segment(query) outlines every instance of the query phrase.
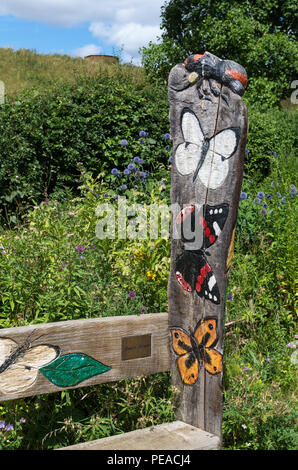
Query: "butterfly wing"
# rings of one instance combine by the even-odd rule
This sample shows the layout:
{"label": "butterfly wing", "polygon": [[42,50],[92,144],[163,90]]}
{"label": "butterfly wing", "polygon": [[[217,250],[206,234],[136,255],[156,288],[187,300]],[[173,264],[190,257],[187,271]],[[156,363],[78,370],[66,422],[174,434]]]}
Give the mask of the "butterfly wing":
{"label": "butterfly wing", "polygon": [[178,145],[175,155],[175,161],[176,167],[179,173],[184,176],[194,173],[200,162],[203,144],[205,140],[199,121],[195,115],[191,110],[184,109],[182,113],[181,125],[184,143]]}
{"label": "butterfly wing", "polygon": [[4,393],[12,393],[24,391],[32,386],[36,380],[39,368],[53,361],[58,355],[60,351],[59,347],[43,344],[45,345],[40,345],[30,348],[23,354],[16,358],[16,360],[0,374],[0,390]]}
{"label": "butterfly wing", "polygon": [[212,206],[205,204],[203,208],[203,217],[200,217],[200,223],[203,228],[204,232],[204,242],[203,244],[204,248],[208,248],[214,244],[220,235],[223,229],[228,216],[229,210],[229,206],[227,203],[223,203],[223,204]]}
{"label": "butterfly wing", "polygon": [[198,173],[199,178],[204,185],[209,188],[214,189],[218,188],[225,180],[228,174],[229,168],[228,159],[232,157],[236,150],[240,139],[240,128],[229,128],[220,132],[210,139],[209,146],[205,159]]}
{"label": "butterfly wing", "polygon": [[202,363],[209,374],[215,375],[221,372],[222,370],[222,354],[215,350],[213,349],[205,348],[204,347],[202,355],[201,353],[202,359]]}
{"label": "butterfly wing", "polygon": [[217,351],[213,349],[218,340],[217,327],[217,318],[208,318],[199,322],[195,329],[194,336],[199,346],[201,360],[203,365],[208,372],[213,375],[220,373],[222,370],[222,354]]}
{"label": "butterfly wing", "polygon": [[181,378],[184,383],[188,385],[193,385],[197,381],[199,372],[199,363],[192,349],[190,337],[187,332],[180,328],[171,328],[172,340],[172,346],[175,353],[180,356],[177,360],[177,367]]}
{"label": "butterfly wing", "polygon": [[196,327],[194,332],[194,336],[199,346],[204,347],[210,348],[214,346],[217,342],[218,338],[217,331],[217,318],[207,318],[209,319],[202,320],[198,323]]}
{"label": "butterfly wing", "polygon": [[18,344],[13,340],[9,338],[1,337],[0,338],[0,370],[1,372],[1,367],[3,364],[12,353],[18,348]]}
{"label": "butterfly wing", "polygon": [[215,304],[220,304],[220,294],[215,276],[204,255],[199,255],[198,260],[197,273],[195,283],[195,290],[198,296],[203,297],[208,300]]}
{"label": "butterfly wing", "polygon": [[187,292],[192,292],[195,290],[196,280],[198,273],[198,265],[200,261],[200,255],[197,254],[191,251],[183,251],[181,255],[179,255],[176,261],[175,268],[175,273],[176,279],[179,285]]}

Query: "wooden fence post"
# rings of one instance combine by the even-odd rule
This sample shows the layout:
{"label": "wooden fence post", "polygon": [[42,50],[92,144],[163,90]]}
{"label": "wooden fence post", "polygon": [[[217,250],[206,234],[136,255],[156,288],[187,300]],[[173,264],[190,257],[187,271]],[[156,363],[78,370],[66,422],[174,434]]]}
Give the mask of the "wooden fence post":
{"label": "wooden fence post", "polygon": [[222,373],[224,318],[226,282],[233,249],[234,233],[240,196],[248,124],[247,111],[241,98],[247,85],[247,75],[242,66],[230,60],[221,60],[211,53],[191,55],[184,63],[176,65],[171,71],[169,77],[170,124],[173,143],[173,158],[171,180],[172,225],[171,230],[172,247],[171,252],[171,266],[168,289],[170,339],[172,354],[171,363],[172,383],[178,390],[175,403],[177,419],[217,435],[221,437],[222,409]]}

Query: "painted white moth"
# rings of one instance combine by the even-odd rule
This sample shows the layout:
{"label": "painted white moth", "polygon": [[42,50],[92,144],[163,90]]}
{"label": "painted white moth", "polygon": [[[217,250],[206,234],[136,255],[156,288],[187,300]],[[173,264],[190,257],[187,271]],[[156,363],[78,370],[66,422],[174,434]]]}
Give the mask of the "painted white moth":
{"label": "painted white moth", "polygon": [[193,174],[193,183],[197,178],[208,188],[215,189],[222,185],[228,174],[229,168],[228,159],[232,157],[236,150],[240,139],[241,132],[240,128],[228,128],[219,132],[209,139],[204,136],[200,123],[194,112],[187,108],[182,111],[181,125],[184,143],[178,145],[175,155],[175,164],[178,171],[181,175],[185,176]]}
{"label": "painted white moth", "polygon": [[37,377],[39,368],[51,362],[58,357],[60,351],[59,347],[46,344],[42,344],[35,346],[31,346],[30,338],[34,332],[34,330],[21,345],[10,338],[0,337],[0,391],[5,394],[24,391],[33,385]]}

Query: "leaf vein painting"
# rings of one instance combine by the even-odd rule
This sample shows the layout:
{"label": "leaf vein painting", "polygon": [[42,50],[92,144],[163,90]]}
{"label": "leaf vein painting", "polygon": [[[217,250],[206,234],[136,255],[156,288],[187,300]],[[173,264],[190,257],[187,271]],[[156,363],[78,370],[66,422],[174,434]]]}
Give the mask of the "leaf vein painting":
{"label": "leaf vein painting", "polygon": [[83,353],[71,353],[59,357],[49,364],[39,369],[40,371],[50,382],[59,387],[69,387],[74,386],[92,377],[109,371],[111,367],[106,365]]}

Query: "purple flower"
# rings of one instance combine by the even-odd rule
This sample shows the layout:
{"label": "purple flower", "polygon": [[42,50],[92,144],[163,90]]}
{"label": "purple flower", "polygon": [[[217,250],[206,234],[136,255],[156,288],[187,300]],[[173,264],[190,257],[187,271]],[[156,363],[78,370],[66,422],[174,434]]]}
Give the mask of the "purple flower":
{"label": "purple flower", "polygon": [[169,159],[169,164],[172,164],[173,157],[171,156]]}
{"label": "purple flower", "polygon": [[291,185],[291,187],[290,191],[291,195],[297,194],[297,189],[296,191],[295,185]]}
{"label": "purple flower", "polygon": [[132,291],[127,295],[131,298],[135,297],[135,295],[136,295],[134,291]]}
{"label": "purple flower", "polygon": [[0,421],[0,429],[5,427],[5,421]]}
{"label": "purple flower", "polygon": [[79,259],[84,260],[84,257],[82,256],[79,257],[81,258]]}
{"label": "purple flower", "polygon": [[137,155],[135,158],[134,156],[134,162],[138,164],[140,159],[139,158]]}
{"label": "purple flower", "polygon": [[260,198],[256,198],[254,201],[255,203],[260,204],[261,203],[261,199]]}
{"label": "purple flower", "polygon": [[134,167],[133,163],[131,163],[127,166],[128,170],[130,170],[131,171],[135,169],[135,165]]}
{"label": "purple flower", "polygon": [[270,362],[270,358],[268,356],[266,359],[267,362]]}
{"label": "purple flower", "polygon": [[250,151],[251,150],[245,149],[245,153],[249,153]]}
{"label": "purple flower", "polygon": [[127,185],[125,184],[123,184],[121,188],[122,190],[126,190],[127,189]]}
{"label": "purple flower", "polygon": [[244,365],[243,370],[247,371],[250,370],[249,367],[245,366]]}
{"label": "purple flower", "polygon": [[264,192],[258,192],[257,194],[258,198],[262,199],[262,197],[263,199],[265,195]]}
{"label": "purple flower", "polygon": [[105,192],[104,197],[108,197],[109,196],[107,192],[106,194]]}
{"label": "purple flower", "polygon": [[144,143],[144,139],[140,139],[140,143],[143,144]]}
{"label": "purple flower", "polygon": [[267,216],[265,215],[267,215],[267,211],[265,208],[261,210],[261,215]]}
{"label": "purple flower", "polygon": [[13,425],[11,424],[7,424],[5,428],[5,431],[9,431],[14,429]]}
{"label": "purple flower", "polygon": [[170,139],[170,135],[171,134],[167,133],[162,137],[166,140]]}
{"label": "purple flower", "polygon": [[129,175],[131,173],[130,170],[126,169],[124,171],[124,175]]}
{"label": "purple flower", "polygon": [[141,309],[141,313],[145,313],[146,311],[146,307],[142,307]]}
{"label": "purple flower", "polygon": [[266,197],[266,199],[270,200],[272,198],[272,194],[267,194]]}
{"label": "purple flower", "polygon": [[230,294],[227,294],[227,299],[229,300],[233,300],[233,296],[232,293],[228,293]]}
{"label": "purple flower", "polygon": [[282,196],[280,192],[277,193],[278,198],[281,198]]}
{"label": "purple flower", "polygon": [[145,164],[144,163],[144,160],[140,158],[139,159],[138,163],[141,165]]}
{"label": "purple flower", "polygon": [[49,198],[46,198],[45,200],[45,204],[48,205],[49,201]]}
{"label": "purple flower", "polygon": [[139,134],[140,137],[146,137],[148,135],[147,132],[143,131],[140,131]]}
{"label": "purple flower", "polygon": [[128,143],[126,139],[122,139],[120,143],[120,145],[124,147],[128,145]]}
{"label": "purple flower", "polygon": [[247,193],[245,192],[241,192],[240,196],[240,200],[247,199]]}
{"label": "purple flower", "polygon": [[266,208],[269,206],[267,204],[263,204],[263,207]]}
{"label": "purple flower", "polygon": [[113,175],[117,175],[118,173],[118,169],[117,168],[113,168],[111,171],[112,176]]}
{"label": "purple flower", "polygon": [[82,246],[77,246],[76,249],[78,252],[83,252],[84,251],[84,247]]}

